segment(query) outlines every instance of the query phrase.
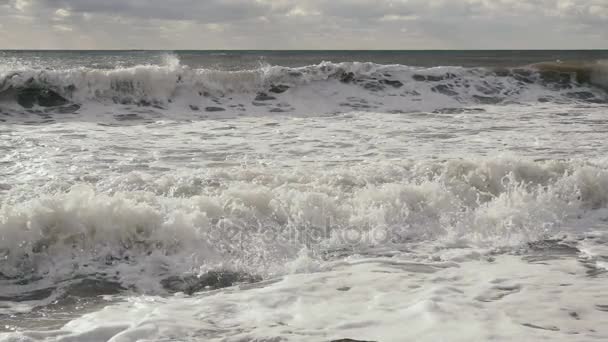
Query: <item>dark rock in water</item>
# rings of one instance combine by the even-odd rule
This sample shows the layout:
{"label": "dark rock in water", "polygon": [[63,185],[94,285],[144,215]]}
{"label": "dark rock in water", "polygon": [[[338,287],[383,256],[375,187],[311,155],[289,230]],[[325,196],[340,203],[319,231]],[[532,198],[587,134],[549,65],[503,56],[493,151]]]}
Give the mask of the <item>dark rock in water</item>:
{"label": "dark rock in water", "polygon": [[205,111],[210,112],[216,112],[225,111],[225,109],[221,107],[207,107],[206,106]]}
{"label": "dark rock in water", "polygon": [[65,105],[70,102],[64,98],[60,95],[54,91],[48,89],[36,88],[28,88],[20,91],[17,95],[17,101],[22,107],[27,108],[31,108],[37,104],[43,107],[50,107],[61,106]]}
{"label": "dark rock in water", "polygon": [[285,110],[280,108],[274,108],[270,110],[270,112],[275,113],[280,113],[285,112]]}
{"label": "dark rock in water", "polygon": [[328,341],[331,342],[375,342],[373,341],[369,341],[357,340],[346,338],[347,339],[343,339]]}
{"label": "dark rock in water", "polygon": [[194,111],[199,111],[200,109],[198,106],[194,105],[189,105],[189,108]]}
{"label": "dark rock in water", "polygon": [[355,80],[355,76],[353,72],[346,72],[348,73],[343,73],[340,77],[340,82],[345,83],[350,83],[354,81]]}
{"label": "dark rock in water", "polygon": [[266,101],[275,100],[276,98],[277,97],[270,96],[265,93],[261,92],[259,93],[258,93],[254,100],[255,101]]}
{"label": "dark rock in water", "polygon": [[232,286],[238,283],[252,283],[260,281],[260,278],[246,274],[229,271],[212,271],[199,276],[194,275],[180,276],[173,276],[162,280],[161,283],[166,290],[170,292],[183,292],[189,295],[204,290],[213,290]]}
{"label": "dark rock in water", "polygon": [[458,95],[458,93],[452,90],[450,85],[441,84],[436,86],[431,89],[434,92],[438,92],[445,95],[452,96]]}
{"label": "dark rock in water", "polygon": [[269,91],[270,92],[278,94],[282,93],[288,90],[289,88],[289,86],[285,85],[272,85]]}
{"label": "dark rock in water", "polygon": [[399,88],[403,86],[403,83],[397,80],[381,80],[380,82],[383,84],[389,85],[394,87],[395,88]]}

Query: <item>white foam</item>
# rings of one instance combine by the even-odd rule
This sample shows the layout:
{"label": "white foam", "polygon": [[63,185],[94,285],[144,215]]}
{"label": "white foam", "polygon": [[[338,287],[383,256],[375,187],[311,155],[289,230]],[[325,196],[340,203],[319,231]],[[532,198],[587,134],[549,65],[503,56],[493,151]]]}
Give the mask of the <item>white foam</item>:
{"label": "white foam", "polygon": [[[383,170],[376,165],[351,171],[339,170],[318,173],[307,170],[301,175],[275,173],[269,178],[262,178],[268,169],[248,170],[206,175],[218,183],[218,187],[206,188],[204,179],[195,181],[189,178],[139,178],[132,174],[114,184],[110,193],[103,192],[104,182],[97,191],[90,186],[76,185],[69,192],[50,195],[16,204],[4,204],[0,212],[1,250],[5,260],[0,269],[5,276],[43,276],[48,279],[66,279],[79,274],[120,273],[113,278],[127,286],[135,286],[142,291],[159,291],[159,280],[167,276],[219,267],[242,269],[257,274],[285,273],[291,269],[314,269],[298,251],[303,245],[315,251],[387,245],[409,241],[458,241],[482,247],[518,246],[523,243],[549,237],[562,231],[563,224],[594,208],[605,207],[607,200],[608,171],[596,166],[573,163],[536,162],[497,159],[473,161],[451,161],[447,163],[419,163],[405,168],[403,173],[391,174],[394,164]],[[293,265],[283,269],[284,260],[297,259]],[[344,187],[344,173],[353,179]],[[377,179],[378,174],[387,174],[389,178]]]}
{"label": "white foam", "polygon": [[496,340],[504,341],[549,339],[553,341],[600,341],[608,338],[607,317],[595,307],[602,301],[597,295],[605,290],[604,279],[585,276],[585,268],[573,260],[550,260],[539,264],[524,262],[517,256],[499,256],[490,260],[469,260],[458,264],[437,262],[414,263],[404,258],[389,258],[357,259],[327,267],[323,272],[284,276],[276,282],[253,288],[232,289],[189,297],[132,297],[126,302],[112,305],[74,320],[58,331],[34,333],[24,332],[4,336],[3,341],[28,340],[70,341],[97,338],[112,341],[175,339],[203,339],[209,341],[277,340],[296,341],[351,339],[375,341],[446,341]]}

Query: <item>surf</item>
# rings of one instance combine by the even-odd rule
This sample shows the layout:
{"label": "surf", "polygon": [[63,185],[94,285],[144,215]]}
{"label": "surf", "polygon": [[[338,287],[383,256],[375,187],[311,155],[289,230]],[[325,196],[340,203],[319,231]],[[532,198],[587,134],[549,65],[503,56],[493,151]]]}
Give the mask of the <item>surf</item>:
{"label": "surf", "polygon": [[316,95],[316,102],[322,103],[317,110],[322,113],[345,112],[351,110],[374,110],[402,112],[482,105],[524,104],[549,102],[560,103],[604,103],[608,102],[606,63],[540,63],[522,67],[505,69],[449,67],[424,68],[401,65],[386,65],[358,62],[338,63],[324,62],[320,64],[294,68],[264,65],[256,69],[231,71],[208,69],[194,69],[180,64],[178,59],[174,58],[161,65],[142,65],[126,68],[100,69],[87,68],[42,70],[33,68],[5,69],[0,73],[0,108],[8,112],[81,113],[80,108],[96,104],[107,107],[126,108],[142,107],[161,110],[178,109],[190,112],[226,112],[222,114],[301,112],[307,109],[301,107]]}
{"label": "surf", "polygon": [[[393,248],[414,243],[442,246],[455,244],[500,250],[506,250],[556,236],[567,221],[607,207],[608,171],[602,164],[560,161],[539,162],[511,159],[479,159],[361,166],[352,170],[338,169],[328,172],[307,170],[297,176],[299,181],[286,188],[284,184],[292,175],[262,168],[209,174],[208,178],[224,184],[219,192],[208,188],[206,179],[173,178],[166,175],[159,179],[139,173],[125,175],[122,187],[115,183],[111,192],[85,184],[74,185],[67,191],[13,203],[6,201],[0,209],[0,252],[4,261],[0,265],[0,281],[7,286],[25,285],[32,291],[42,288],[58,288],[45,292],[48,296],[79,283],[82,278],[114,284],[112,288],[154,294],[195,289],[222,283],[217,272],[229,283],[248,282],[287,273],[293,268],[305,267],[298,262],[300,251],[305,250],[316,258],[327,259],[346,250],[352,253],[370,248]],[[247,185],[237,180],[256,172],[267,181]],[[209,284],[196,282],[196,275],[206,274]]]}

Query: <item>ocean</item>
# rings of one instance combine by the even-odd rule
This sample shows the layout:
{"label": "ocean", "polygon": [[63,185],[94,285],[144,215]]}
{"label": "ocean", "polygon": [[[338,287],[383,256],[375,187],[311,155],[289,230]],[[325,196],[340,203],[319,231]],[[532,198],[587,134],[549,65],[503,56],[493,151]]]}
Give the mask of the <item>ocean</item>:
{"label": "ocean", "polygon": [[258,341],[607,341],[608,329],[608,51],[0,51],[0,341]]}

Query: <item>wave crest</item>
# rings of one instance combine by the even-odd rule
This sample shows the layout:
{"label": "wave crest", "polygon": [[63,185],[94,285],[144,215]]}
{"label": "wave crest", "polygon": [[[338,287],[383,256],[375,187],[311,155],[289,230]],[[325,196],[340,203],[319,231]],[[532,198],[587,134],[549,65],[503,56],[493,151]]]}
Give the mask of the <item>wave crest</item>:
{"label": "wave crest", "polygon": [[[221,108],[272,107],[272,109],[289,108],[281,111],[296,111],[301,103],[309,101],[313,95],[325,103],[324,108],[332,113],[349,109],[399,109],[403,111],[436,109],[437,103],[444,107],[478,104],[527,103],[528,102],[564,102],[564,101],[607,102],[608,96],[605,90],[608,83],[606,63],[593,64],[541,63],[531,67],[495,70],[485,68],[435,67],[435,68],[416,68],[402,65],[378,65],[373,63],[323,63],[299,68],[264,66],[254,70],[222,71],[222,70],[194,69],[179,64],[175,57],[165,65],[142,65],[129,68],[103,69],[35,70],[31,69],[4,71],[0,74],[0,103],[17,102],[22,108],[55,107],[69,102],[83,106],[91,101],[105,104],[156,106],[159,108],[179,106],[182,108],[202,108],[219,104]],[[368,103],[379,102],[379,107]],[[274,108],[275,103],[284,105]]]}

